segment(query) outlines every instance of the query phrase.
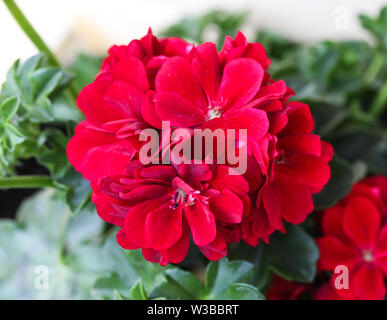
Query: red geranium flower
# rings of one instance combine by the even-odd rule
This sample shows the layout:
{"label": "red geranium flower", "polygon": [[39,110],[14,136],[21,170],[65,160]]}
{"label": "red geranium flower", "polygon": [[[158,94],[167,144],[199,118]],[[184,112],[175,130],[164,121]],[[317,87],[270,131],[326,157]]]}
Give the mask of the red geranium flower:
{"label": "red geranium flower", "polygon": [[227,239],[231,234],[233,225],[237,225],[242,221],[243,215],[249,212],[248,184],[241,175],[229,175],[227,166],[215,166],[211,168],[205,164],[182,164],[176,167],[167,165],[157,165],[145,167],[136,161],[131,163],[125,175],[106,177],[100,181],[99,188],[102,192],[101,196],[95,195],[98,211],[103,219],[123,227],[117,235],[118,244],[127,249],[143,248],[144,257],[151,261],[163,264],[170,262],[176,263],[182,261],[188,252],[190,236],[201,251],[211,260],[217,260],[227,254]]}
{"label": "red geranium flower", "polygon": [[[381,185],[385,186],[386,178],[379,177],[368,179],[355,185],[351,193],[334,207],[325,211],[322,220],[322,228],[324,236],[317,240],[321,255],[319,265],[322,270],[333,270],[339,265],[346,265],[349,270],[349,290],[337,290],[339,295],[343,292],[346,296],[355,297],[359,299],[383,299],[386,294],[384,279],[387,274],[387,225],[382,224],[383,215],[380,209],[380,197],[374,192]],[[381,183],[373,185],[375,181]]]}
{"label": "red geranium flower", "polygon": [[77,171],[81,172],[85,178],[95,183],[103,176],[123,173],[128,163],[142,145],[138,140],[138,135],[141,130],[150,126],[144,119],[142,115],[142,109],[149,90],[154,87],[154,76],[165,61],[171,56],[188,54],[193,46],[178,38],[170,38],[158,40],[149,29],[148,35],[140,40],[133,40],[128,46],[113,46],[109,51],[109,55],[103,62],[100,72],[94,81],[83,89],[77,99],[77,104],[86,117],[77,127],[75,135],[70,141],[67,147],[67,153],[70,161]]}
{"label": "red geranium flower", "polygon": [[[95,81],[83,89],[76,102],[87,118],[77,126],[75,135],[68,144],[67,152],[70,161],[85,178],[91,181],[93,189],[93,200],[102,219],[123,228],[117,238],[124,248],[142,248],[145,258],[162,263],[181,261],[185,257],[191,234],[194,242],[209,259],[219,259],[227,253],[227,243],[237,242],[242,238],[250,244],[257,245],[261,239],[267,241],[270,234],[283,228],[283,220],[297,224],[302,222],[313,209],[312,194],[320,191],[330,178],[329,163],[333,153],[329,145],[313,134],[313,120],[307,104],[286,101],[294,93],[281,81],[274,82],[266,71],[270,63],[262,45],[248,42],[241,32],[233,39],[226,37],[222,51],[218,53],[214,44],[206,43],[196,47],[176,38],[159,40],[149,32],[145,38],[133,41],[127,46],[112,47]],[[190,163],[182,166],[170,165],[137,167],[138,153],[143,144],[138,137],[144,128],[160,129],[162,120],[169,121],[175,131],[182,128],[197,129],[247,129],[247,172],[242,176],[231,178],[226,174],[231,163],[195,166]],[[184,175],[179,171],[184,167],[187,172],[206,172],[206,179]],[[179,199],[175,210],[162,201]],[[158,232],[156,225],[163,226],[168,232]],[[195,200],[193,206],[190,196]],[[237,149],[243,146],[236,144]]]}

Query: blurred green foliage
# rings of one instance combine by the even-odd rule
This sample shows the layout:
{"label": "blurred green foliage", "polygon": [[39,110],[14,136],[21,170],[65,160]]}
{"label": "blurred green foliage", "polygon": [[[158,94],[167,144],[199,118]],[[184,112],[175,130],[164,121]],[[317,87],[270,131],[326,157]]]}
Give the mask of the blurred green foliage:
{"label": "blurred green foliage", "polygon": [[[205,271],[199,272],[205,279],[199,280],[197,271],[202,268],[203,260],[197,258],[196,252],[190,252],[188,259],[178,267],[161,267],[144,260],[140,251],[126,251],[119,247],[111,234],[115,231],[106,227],[96,215],[94,206],[89,202],[91,187],[70,165],[66,156],[66,146],[82,116],[75,105],[74,94],[68,90],[71,80],[77,91],[93,80],[99,69],[101,59],[81,54],[67,71],[49,65],[44,55],[39,54],[22,63],[16,62],[11,68],[0,92],[0,176],[7,177],[14,174],[19,163],[28,158],[35,157],[39,164],[47,168],[56,190],[42,192],[26,200],[19,210],[16,221],[4,220],[0,221],[0,299],[58,299],[96,298],[108,299],[264,299],[260,291],[266,288],[273,272],[291,280],[310,282],[315,278],[318,250],[313,239],[305,230],[315,232],[313,222],[308,221],[302,226],[286,226],[287,234],[275,233],[269,243],[255,248],[242,245],[230,248],[229,259],[209,263]],[[262,42],[272,62],[269,72],[276,80],[283,79],[296,93],[295,99],[309,104],[316,121],[316,132],[333,144],[336,154],[331,164],[332,178],[324,190],[314,198],[318,209],[330,207],[347,194],[353,183],[367,174],[387,173],[387,8],[383,8],[377,18],[360,15],[360,21],[373,37],[373,42],[357,41],[326,41],[313,45],[299,44],[267,31],[257,31],[252,41]],[[199,17],[186,18],[164,31],[160,35],[182,37],[197,43],[212,40],[221,48],[225,35],[233,35],[246,24],[247,13],[230,13],[214,11]],[[51,272],[49,289],[37,290],[35,268],[40,265],[46,265]]]}

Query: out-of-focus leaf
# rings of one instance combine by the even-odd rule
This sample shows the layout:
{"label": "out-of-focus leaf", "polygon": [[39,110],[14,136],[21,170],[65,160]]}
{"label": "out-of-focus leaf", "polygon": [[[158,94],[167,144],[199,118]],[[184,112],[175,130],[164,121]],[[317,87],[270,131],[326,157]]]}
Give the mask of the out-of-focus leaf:
{"label": "out-of-focus leaf", "polygon": [[130,291],[130,295],[131,299],[136,300],[148,300],[147,293],[146,293],[141,277],[133,286]]}
{"label": "out-of-focus leaf", "polygon": [[320,193],[314,195],[315,210],[318,210],[328,208],[334,206],[338,201],[346,196],[350,191],[354,182],[355,182],[353,169],[350,164],[346,161],[340,158],[336,155],[330,163],[331,173],[331,178],[328,183]]}
{"label": "out-of-focus leaf", "polygon": [[74,73],[75,77],[74,81],[75,85],[79,91],[88,84],[92,82],[99,71],[100,66],[102,61],[103,60],[99,57],[92,56],[81,53],[77,57],[74,63],[70,66],[70,70]]}
{"label": "out-of-focus leaf", "polygon": [[[56,197],[52,191],[47,190],[39,193],[24,201],[17,215],[17,221],[4,220],[0,221],[0,299],[91,299],[91,289],[95,279],[107,270],[99,248],[99,240],[103,225],[94,211],[85,210],[75,218],[70,220],[70,213],[66,205]],[[48,275],[47,287],[39,285],[40,277]],[[45,270],[49,273],[41,273]]]}
{"label": "out-of-focus leaf", "polygon": [[103,260],[110,262],[109,271],[105,275],[100,277],[95,283],[93,290],[93,295],[99,298],[112,299],[114,295],[114,291],[118,291],[123,295],[127,297],[131,297],[131,290],[140,277],[145,291],[145,292],[149,292],[164,280],[162,273],[166,268],[156,264],[146,261],[143,257],[140,250],[123,250],[117,243],[115,237],[111,237],[106,243],[103,249]]}
{"label": "out-of-focus leaf", "polygon": [[3,123],[8,121],[14,116],[18,109],[20,105],[20,98],[17,96],[12,96],[3,100],[0,106],[0,119]]}
{"label": "out-of-focus leaf", "polygon": [[214,262],[210,262],[207,268],[204,286],[196,276],[189,272],[178,269],[167,270],[164,274],[165,280],[153,289],[149,296],[152,298],[157,298],[161,297],[169,299],[202,299],[206,300],[231,299],[247,299],[260,300],[264,298],[257,288],[246,283],[253,275],[253,265],[245,261],[229,261],[226,257],[221,260]]}

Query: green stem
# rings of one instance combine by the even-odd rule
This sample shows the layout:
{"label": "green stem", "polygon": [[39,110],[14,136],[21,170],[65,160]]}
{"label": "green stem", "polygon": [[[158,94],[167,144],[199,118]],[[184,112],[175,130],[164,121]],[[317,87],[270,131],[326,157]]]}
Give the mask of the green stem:
{"label": "green stem", "polygon": [[[46,54],[49,60],[49,62],[52,66],[61,68],[60,62],[55,55],[46,44],[31,24],[15,2],[14,0],[3,0],[6,6],[18,24],[24,32],[40,52],[42,52]],[[69,89],[72,95],[74,100],[76,99],[78,91],[72,82],[69,87]]]}
{"label": "green stem", "polygon": [[58,67],[61,66],[57,58],[45,43],[30,23],[17,5],[14,0],[3,0],[8,9],[15,19],[18,24],[25,33],[33,43],[37,47],[39,51],[44,52],[48,57],[51,64]]}
{"label": "green stem", "polygon": [[0,178],[0,189],[19,188],[37,188],[52,187],[54,188],[55,186],[51,178],[47,176],[34,176],[30,175],[32,176],[17,176],[4,178]]}

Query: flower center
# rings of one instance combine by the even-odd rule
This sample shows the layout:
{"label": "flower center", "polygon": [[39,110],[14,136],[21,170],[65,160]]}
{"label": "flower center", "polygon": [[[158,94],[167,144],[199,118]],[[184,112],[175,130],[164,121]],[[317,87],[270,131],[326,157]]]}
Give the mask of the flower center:
{"label": "flower center", "polygon": [[222,113],[221,107],[219,106],[214,106],[216,107],[209,106],[209,109],[207,115],[207,120],[212,120],[212,119],[221,117]]}
{"label": "flower center", "polygon": [[369,250],[363,250],[363,260],[367,262],[372,262],[374,259],[374,257],[371,251]]}
{"label": "flower center", "polygon": [[200,194],[200,191],[195,191],[187,195],[181,188],[177,188],[175,192],[172,197],[170,207],[175,210],[181,204],[188,206],[192,206],[194,205],[196,201],[196,197]]}

